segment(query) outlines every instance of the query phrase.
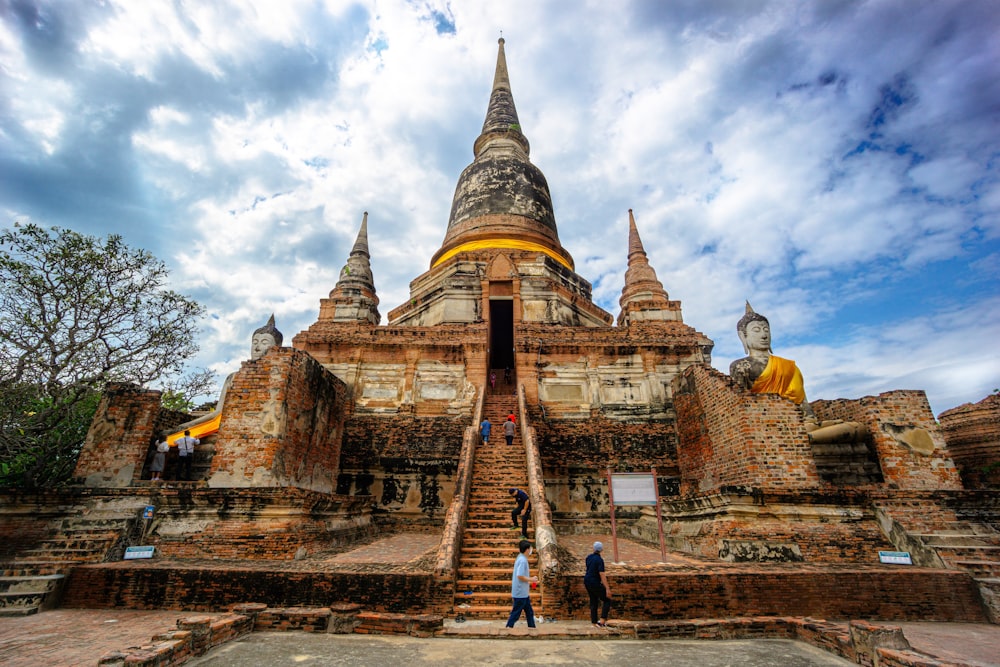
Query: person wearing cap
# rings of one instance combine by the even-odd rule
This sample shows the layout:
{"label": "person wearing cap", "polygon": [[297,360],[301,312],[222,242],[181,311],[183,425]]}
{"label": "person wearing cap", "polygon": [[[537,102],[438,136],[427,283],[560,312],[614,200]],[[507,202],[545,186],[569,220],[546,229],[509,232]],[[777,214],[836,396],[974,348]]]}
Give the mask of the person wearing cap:
{"label": "person wearing cap", "polygon": [[[603,544],[598,541],[593,544],[593,553],[586,558],[586,573],[584,577],[584,584],[589,596],[591,621],[597,627],[605,628],[611,607],[611,600],[612,594],[607,580],[604,561],[602,556]],[[600,622],[598,618],[598,605],[602,605]]]}
{"label": "person wearing cap", "polygon": [[[531,505],[530,496],[524,491],[517,488],[509,488],[508,492],[514,499],[518,506],[511,512],[511,516],[513,524],[513,530],[521,530],[522,539],[528,539],[527,527],[531,512]],[[518,521],[520,517],[520,526]]]}

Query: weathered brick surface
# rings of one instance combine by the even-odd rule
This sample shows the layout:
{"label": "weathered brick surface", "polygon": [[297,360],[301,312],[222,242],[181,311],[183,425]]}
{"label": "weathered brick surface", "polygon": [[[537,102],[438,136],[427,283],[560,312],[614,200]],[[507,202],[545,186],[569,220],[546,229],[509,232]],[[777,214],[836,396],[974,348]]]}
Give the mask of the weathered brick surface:
{"label": "weathered brick surface", "polygon": [[396,635],[407,635],[419,637],[431,637],[437,631],[443,628],[443,617],[435,614],[409,614],[370,612],[365,611],[358,614],[357,619],[360,623],[353,632],[363,634]]}
{"label": "weathered brick surface", "polygon": [[102,487],[124,487],[141,478],[150,444],[154,441],[158,424],[161,392],[145,390],[130,384],[114,383],[108,385],[92,422],[74,472],[74,477],[81,479],[87,486]]}
{"label": "weathered brick surface", "polygon": [[258,613],[255,618],[254,631],[291,631],[296,630],[308,632],[327,632],[331,617],[331,610],[327,608],[305,607],[295,607],[293,608],[269,608]]}
{"label": "weathered brick surface", "polygon": [[[708,558],[736,562],[877,563],[879,549],[892,551],[894,547],[881,532],[869,493],[848,490],[805,493],[765,493],[752,489],[730,488],[719,494],[666,500],[661,508],[668,547]],[[633,528],[633,533],[651,543],[658,541],[655,514],[647,510]]]}
{"label": "weathered brick surface", "polygon": [[705,366],[689,366],[674,384],[674,400],[677,411],[679,436],[678,465],[681,471],[681,494],[712,493],[726,486],[746,486],[763,490],[816,489],[820,483],[800,410],[794,403],[777,395],[749,393],[738,388],[730,377]]}
{"label": "weathered brick surface", "polygon": [[369,610],[412,613],[450,610],[452,598],[440,594],[430,573],[317,572],[238,569],[234,568],[161,567],[154,565],[133,566],[116,564],[78,567],[71,574],[64,593],[63,606],[85,608],[181,609],[207,611],[230,608],[241,601],[250,599],[275,607],[326,607],[335,603],[356,603]]}
{"label": "weathered brick surface", "polygon": [[[644,573],[615,574],[611,581],[614,594],[614,616],[639,620],[788,615],[830,619],[875,618],[890,620],[919,619],[929,621],[986,622],[974,580],[965,573],[943,570],[859,567],[825,568],[772,566],[745,566],[730,572],[719,569],[710,572]],[[587,619],[589,612],[588,596],[582,582],[582,569],[576,577],[567,576],[549,585],[558,587],[546,593],[546,614],[559,618]]]}
{"label": "weathered brick surface", "polygon": [[960,472],[963,483],[968,488],[1000,488],[1000,394],[995,393],[974,404],[965,404],[942,413],[938,416],[947,447]]}
{"label": "weathered brick surface", "polygon": [[376,512],[380,513],[389,524],[401,526],[425,525],[439,525],[452,499],[456,472],[465,430],[472,426],[472,417],[415,417],[408,415],[390,415],[382,417],[356,416],[350,419],[345,426],[342,466],[337,482],[337,493],[371,495],[374,499]]}
{"label": "weathered brick surface", "polygon": [[375,529],[370,520],[370,498],[328,495],[299,489],[154,489],[149,501],[155,508],[155,517],[143,543],[157,547],[163,557],[268,560],[291,560],[301,548],[310,553],[352,543],[373,533]]}
{"label": "weathered brick surface", "polygon": [[[812,405],[819,420],[835,419],[858,422],[866,426],[872,438],[886,484],[903,489],[962,489],[958,471],[945,445],[945,440],[934,418],[924,391],[892,391],[855,400],[846,399],[813,401]],[[928,450],[933,446],[933,451],[921,451],[924,444]]]}
{"label": "weathered brick surface", "polygon": [[345,385],[306,353],[288,348],[273,348],[258,360],[245,362],[234,377],[226,398],[210,472],[209,485],[217,487],[266,486],[289,486],[330,492],[334,491],[339,470],[340,450],[347,391]]}

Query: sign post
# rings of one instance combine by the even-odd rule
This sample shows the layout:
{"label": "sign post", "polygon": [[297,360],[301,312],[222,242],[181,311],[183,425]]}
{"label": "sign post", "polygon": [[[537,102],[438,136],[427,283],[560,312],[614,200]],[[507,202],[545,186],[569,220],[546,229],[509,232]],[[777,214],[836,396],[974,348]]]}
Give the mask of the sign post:
{"label": "sign post", "polygon": [[613,553],[615,561],[619,561],[618,550],[615,511],[615,506],[655,506],[657,517],[662,560],[666,561],[664,539],[655,468],[651,469],[651,473],[612,473],[609,467],[607,472],[612,533]]}

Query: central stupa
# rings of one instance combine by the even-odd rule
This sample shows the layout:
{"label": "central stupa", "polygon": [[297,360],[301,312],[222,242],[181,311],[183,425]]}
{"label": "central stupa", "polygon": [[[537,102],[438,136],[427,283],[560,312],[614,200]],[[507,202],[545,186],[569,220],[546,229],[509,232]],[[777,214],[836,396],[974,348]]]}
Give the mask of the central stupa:
{"label": "central stupa", "polygon": [[613,316],[591,303],[591,284],[575,273],[572,256],[560,244],[548,183],[540,169],[530,162],[530,146],[520,124],[512,94],[504,50],[504,41],[501,37],[490,100],[481,132],[473,144],[474,161],[463,171],[457,183],[444,242],[430,260],[430,270],[412,282],[410,302],[389,312],[389,324],[425,326],[454,323],[469,323],[489,319],[486,309],[507,311],[495,302],[512,301],[511,317],[514,324],[521,321],[586,326],[608,326]]}

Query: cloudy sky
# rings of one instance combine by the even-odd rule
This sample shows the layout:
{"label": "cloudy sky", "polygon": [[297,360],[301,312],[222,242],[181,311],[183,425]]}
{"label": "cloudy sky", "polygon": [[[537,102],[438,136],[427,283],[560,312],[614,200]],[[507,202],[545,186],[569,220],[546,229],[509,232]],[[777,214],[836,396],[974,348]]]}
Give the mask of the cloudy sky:
{"label": "cloudy sky", "polygon": [[113,232],[157,255],[170,266],[174,287],[207,305],[196,363],[225,375],[249,356],[249,336],[273,311],[287,340],[317,319],[319,302],[335,284],[365,210],[382,315],[409,299],[408,282],[424,272],[444,236],[454,188],[483,123],[502,30],[515,102],[536,163],[549,180],[561,240],[604,308],[616,314],[626,266],[628,209],[633,208],[648,255],[671,298],[682,300],[684,320],[716,341],[713,364],[722,371],[744,354],[733,329],[747,299],[772,321],[775,353],[798,360],[811,398],[857,397],[898,388],[927,390],[934,413],[984,397],[1000,385],[1000,6],[993,0],[754,1],[750,0],[593,1],[219,0],[0,0],[0,225],[29,221],[102,236]]}

